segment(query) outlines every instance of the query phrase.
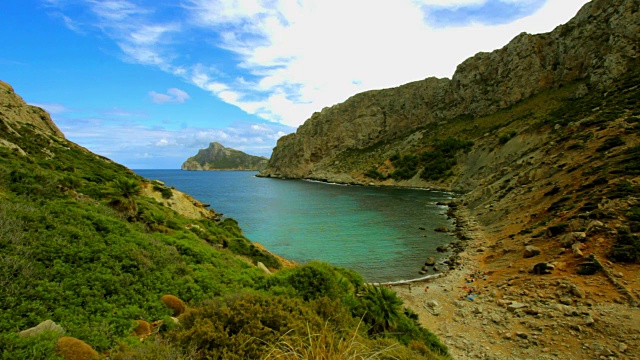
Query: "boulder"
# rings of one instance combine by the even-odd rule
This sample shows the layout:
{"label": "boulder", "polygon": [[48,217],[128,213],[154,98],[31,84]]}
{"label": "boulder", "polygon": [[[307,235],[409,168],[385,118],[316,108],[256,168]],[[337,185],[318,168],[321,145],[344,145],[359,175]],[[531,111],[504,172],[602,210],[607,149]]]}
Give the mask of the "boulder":
{"label": "boulder", "polygon": [[449,232],[449,231],[448,227],[444,226],[436,227],[434,231],[438,232],[442,232],[444,233]]}
{"label": "boulder", "polygon": [[530,245],[528,246],[526,246],[524,252],[524,258],[530,258],[538,255],[541,253],[540,249],[534,246]]}
{"label": "boulder", "polygon": [[64,329],[51,320],[45,320],[36,326],[20,332],[17,334],[21,337],[26,337],[35,336],[40,334],[45,331],[53,331],[58,333],[62,336],[65,332]]}
{"label": "boulder", "polygon": [[527,305],[523,303],[515,302],[511,302],[511,304],[507,305],[507,309],[511,312],[514,312],[520,309],[527,307]]}
{"label": "boulder", "polygon": [[546,274],[550,274],[555,268],[555,266],[551,264],[547,263],[539,263],[535,265],[534,266],[532,272],[535,274],[539,275]]}
{"label": "boulder", "polygon": [[582,250],[584,246],[584,244],[580,243],[575,243],[571,246],[572,250],[572,253],[577,256],[582,258],[583,254],[581,250]]}
{"label": "boulder", "polygon": [[433,257],[428,257],[425,262],[425,265],[430,266],[436,265],[435,264],[435,258]]}
{"label": "boulder", "polygon": [[265,272],[265,274],[270,275],[272,274],[270,270],[261,262],[258,262],[256,266]]}
{"label": "boulder", "polygon": [[448,246],[445,245],[441,245],[436,248],[436,251],[441,252],[447,252],[449,250]]}
{"label": "boulder", "polygon": [[426,273],[427,271],[428,273],[429,267],[425,265],[426,266],[424,266],[420,269]]}

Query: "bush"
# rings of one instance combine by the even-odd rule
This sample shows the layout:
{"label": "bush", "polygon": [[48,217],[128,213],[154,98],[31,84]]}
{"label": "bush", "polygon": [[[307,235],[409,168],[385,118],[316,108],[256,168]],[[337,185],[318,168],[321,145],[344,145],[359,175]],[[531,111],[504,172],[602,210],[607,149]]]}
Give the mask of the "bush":
{"label": "bush", "polygon": [[98,360],[98,354],[92,347],[80,340],[72,337],[65,336],[60,338],[57,343],[55,351],[57,355],[62,356],[66,360]]}

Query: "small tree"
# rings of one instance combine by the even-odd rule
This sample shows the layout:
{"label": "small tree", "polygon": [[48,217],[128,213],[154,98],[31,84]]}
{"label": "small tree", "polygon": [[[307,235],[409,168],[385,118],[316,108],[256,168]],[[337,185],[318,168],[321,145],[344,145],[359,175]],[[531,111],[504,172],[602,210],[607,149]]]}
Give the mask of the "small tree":
{"label": "small tree", "polygon": [[362,299],[367,311],[364,316],[365,321],[372,327],[371,332],[378,333],[387,331],[396,325],[396,321],[400,318],[401,312],[402,300],[396,296],[396,293],[391,290],[381,286],[367,286]]}
{"label": "small tree", "polygon": [[141,194],[142,189],[139,183],[134,179],[122,177],[117,179],[113,183],[113,191],[112,193],[115,197],[108,204],[121,213],[128,216],[133,216],[138,210],[134,197]]}

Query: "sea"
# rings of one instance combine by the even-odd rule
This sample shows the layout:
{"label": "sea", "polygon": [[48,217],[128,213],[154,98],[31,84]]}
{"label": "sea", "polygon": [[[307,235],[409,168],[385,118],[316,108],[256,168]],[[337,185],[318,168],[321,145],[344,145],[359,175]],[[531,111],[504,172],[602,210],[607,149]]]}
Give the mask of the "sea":
{"label": "sea", "polygon": [[256,172],[244,171],[134,170],[140,175],[151,180],[159,180],[208,204],[217,212],[238,221],[246,237],[263,245],[272,252],[300,263],[317,260],[358,271],[367,282],[382,282],[404,280],[422,277],[418,273],[427,258],[433,256],[438,261],[451,254],[436,252],[438,246],[448,244],[456,239],[449,233],[436,232],[435,228],[442,226],[452,227],[453,223],[446,215],[447,208],[436,203],[450,200],[455,196],[450,193],[417,189],[365,186],[350,186],[302,180],[288,180],[256,177]]}

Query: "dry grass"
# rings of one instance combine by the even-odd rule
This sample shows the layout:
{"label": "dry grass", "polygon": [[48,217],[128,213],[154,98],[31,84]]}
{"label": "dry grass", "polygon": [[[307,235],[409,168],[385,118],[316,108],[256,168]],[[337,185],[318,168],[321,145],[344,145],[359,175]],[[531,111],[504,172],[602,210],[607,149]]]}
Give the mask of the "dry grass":
{"label": "dry grass", "polygon": [[308,326],[306,334],[297,334],[293,331],[290,331],[280,338],[262,358],[264,360],[278,359],[287,360],[305,359],[310,360],[363,360],[386,359],[442,359],[436,355],[422,356],[397,342],[389,339],[371,340],[361,335],[358,331],[360,324],[353,332],[349,332],[331,329],[326,322],[320,333],[313,333]]}

